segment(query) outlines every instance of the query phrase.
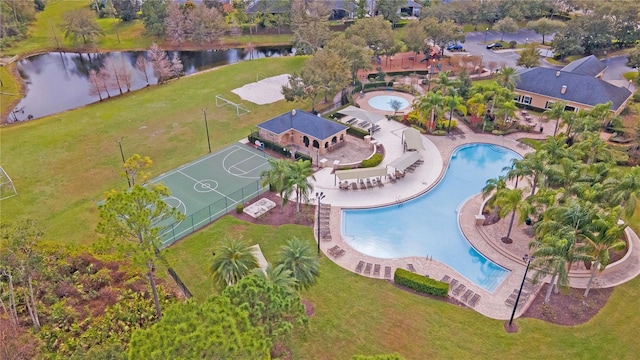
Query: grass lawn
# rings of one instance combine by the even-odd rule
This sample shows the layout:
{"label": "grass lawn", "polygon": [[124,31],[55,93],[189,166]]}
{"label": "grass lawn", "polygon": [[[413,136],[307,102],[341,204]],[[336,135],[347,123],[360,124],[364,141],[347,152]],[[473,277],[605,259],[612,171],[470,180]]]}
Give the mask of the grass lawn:
{"label": "grass lawn", "polygon": [[[12,220],[19,217],[30,216],[40,220],[51,238],[70,243],[88,243],[94,238],[94,229],[97,222],[97,201],[101,200],[105,191],[126,186],[126,182],[119,176],[120,154],[116,141],[121,139],[126,158],[135,153],[150,156],[154,161],[153,176],[184,164],[206,154],[207,146],[202,111],[206,107],[212,148],[219,148],[245,137],[253,130],[256,124],[295,107],[307,108],[307,104],[295,104],[284,101],[262,106],[243,101],[229,90],[255,80],[256,72],[270,76],[300,70],[306,57],[283,57],[248,61],[183,78],[162,86],[154,86],[99,103],[32,121],[0,128],[2,165],[14,182],[19,195],[1,202],[3,220]],[[214,97],[218,93],[233,101],[242,102],[252,113],[238,117],[231,107],[216,107]]]}
{"label": "grass lawn", "polygon": [[0,113],[4,113],[7,108],[22,96],[19,94],[20,88],[18,83],[15,78],[11,74],[9,68],[15,67],[15,63],[7,67],[3,66],[0,67],[0,78],[2,81],[2,85],[0,88]]}
{"label": "grass lawn", "polygon": [[[591,322],[575,327],[563,327],[532,319],[517,319],[520,332],[508,335],[503,328],[503,321],[489,319],[471,310],[416,295],[400,290],[387,281],[366,278],[345,270],[333,263],[323,255],[321,259],[321,274],[316,285],[301,295],[312,303],[315,311],[308,329],[296,332],[290,345],[295,359],[348,359],[355,354],[399,353],[407,359],[454,359],[472,355],[478,358],[555,358],[560,354],[565,358],[596,359],[610,358],[614,353],[616,359],[634,359],[638,348],[634,333],[637,324],[635,310],[640,304],[640,278],[619,287],[615,290],[608,304]],[[293,235],[313,243],[312,228],[293,225],[274,227],[249,224],[227,216],[187,239],[180,241],[165,251],[166,258],[199,300],[218,291],[212,286],[209,269],[212,258],[211,253],[225,236],[243,237],[248,244],[259,243],[268,261],[275,261],[279,248]]]}

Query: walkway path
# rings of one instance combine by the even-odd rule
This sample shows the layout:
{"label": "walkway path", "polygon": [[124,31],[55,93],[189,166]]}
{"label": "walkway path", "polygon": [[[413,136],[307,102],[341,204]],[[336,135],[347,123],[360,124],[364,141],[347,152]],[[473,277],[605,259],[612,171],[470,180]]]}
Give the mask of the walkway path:
{"label": "walkway path", "polygon": [[[458,280],[481,297],[474,309],[486,316],[498,319],[508,319],[514,306],[504,303],[521,284],[525,265],[521,256],[526,253],[529,237],[526,232],[526,225],[517,225],[512,234],[514,244],[506,245],[500,241],[501,234],[506,234],[507,222],[502,221],[490,226],[475,226],[475,215],[480,213],[482,202],[481,196],[472,197],[460,208],[459,221],[462,231],[473,246],[485,256],[512,271],[492,294],[474,284],[443,263],[423,257],[413,257],[398,259],[382,259],[362,254],[350,248],[341,238],[341,209],[346,208],[368,208],[399,203],[419,195],[433,187],[443,176],[451,155],[456,148],[464,144],[482,142],[508,147],[522,155],[533,150],[517,141],[520,137],[543,138],[552,134],[553,126],[547,126],[542,133],[518,133],[502,136],[476,134],[459,120],[459,127],[465,134],[453,137],[437,136],[423,136],[424,150],[420,151],[425,163],[395,183],[383,179],[384,187],[362,190],[340,190],[331,168],[323,168],[315,174],[314,189],[325,194],[323,204],[331,204],[328,226],[332,241],[321,240],[321,248],[335,263],[353,272],[360,262],[380,265],[381,270],[379,274],[360,272],[365,276],[384,279],[384,268],[389,266],[392,274],[398,267],[407,269],[408,264],[412,264],[417,273],[427,275],[438,280],[447,275]],[[599,287],[611,287],[630,280],[640,273],[640,239],[629,229],[627,233],[631,246],[622,264],[611,264],[597,279]],[[403,153],[401,142],[402,132],[406,127],[396,121],[379,121],[381,131],[375,134],[375,141],[384,144],[386,152],[383,167]],[[573,287],[585,287],[589,274],[584,270],[572,271],[570,282]],[[336,245],[345,250],[345,254],[334,259],[327,251]],[[532,295],[526,304],[519,306],[516,316],[520,316],[533,300]],[[454,297],[459,300],[462,293]]]}

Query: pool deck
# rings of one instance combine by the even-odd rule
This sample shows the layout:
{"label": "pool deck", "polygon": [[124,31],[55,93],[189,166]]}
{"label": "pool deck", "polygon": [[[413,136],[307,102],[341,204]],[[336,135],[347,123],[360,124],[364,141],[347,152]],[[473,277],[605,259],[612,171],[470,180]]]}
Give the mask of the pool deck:
{"label": "pool deck", "polygon": [[[446,275],[456,279],[482,298],[472,309],[488,317],[498,319],[509,319],[514,306],[505,303],[511,294],[520,287],[525,267],[522,256],[527,253],[527,244],[531,240],[526,233],[527,225],[514,225],[511,237],[515,242],[508,245],[501,242],[500,237],[506,235],[508,221],[501,221],[491,226],[475,226],[475,215],[479,214],[483,200],[480,194],[469,198],[460,209],[458,217],[460,227],[471,244],[486,257],[510,271],[506,278],[492,293],[476,285],[442,262],[421,257],[413,257],[394,259],[381,259],[357,252],[344,242],[341,236],[341,210],[349,208],[366,208],[400,203],[424,193],[434,186],[444,174],[453,150],[462,145],[472,143],[488,143],[506,147],[522,155],[534,150],[518,142],[520,137],[534,137],[543,138],[552,134],[552,125],[542,133],[519,133],[502,136],[476,134],[462,123],[457,122],[464,135],[452,136],[423,136],[424,150],[419,150],[425,163],[395,183],[383,178],[384,186],[358,190],[340,190],[331,168],[324,168],[315,173],[314,190],[325,194],[322,204],[331,204],[329,227],[331,240],[320,240],[322,251],[339,266],[353,272],[360,261],[381,265],[379,275],[361,273],[362,276],[384,279],[384,269],[391,266],[391,279],[396,268],[405,268],[411,263],[418,273],[439,280]],[[640,238],[628,228],[627,233],[631,246],[625,258],[618,263],[612,264],[596,278],[598,287],[612,287],[628,281],[640,274]],[[385,166],[403,154],[401,142],[402,131],[407,127],[397,122],[384,120],[377,123],[382,129],[373,136],[378,142],[384,144],[386,155],[381,165]],[[585,288],[589,273],[586,269],[572,269],[570,280],[572,287]],[[530,296],[526,302],[521,301],[515,317],[522,315],[536,296]],[[345,250],[345,254],[335,258],[327,251],[336,245]],[[460,292],[457,296],[449,295],[459,301],[461,306],[468,306],[460,299],[464,292]],[[534,276],[531,270],[527,277]]]}

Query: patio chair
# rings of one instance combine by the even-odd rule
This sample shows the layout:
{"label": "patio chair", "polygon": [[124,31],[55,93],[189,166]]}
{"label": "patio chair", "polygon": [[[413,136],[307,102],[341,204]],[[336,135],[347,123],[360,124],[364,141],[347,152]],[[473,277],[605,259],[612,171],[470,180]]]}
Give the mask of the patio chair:
{"label": "patio chair", "polygon": [[407,269],[412,272],[415,273],[416,273],[416,271],[413,264],[409,263],[408,265],[407,263]]}
{"label": "patio chair", "polygon": [[369,189],[373,188],[373,185],[370,178],[367,178],[366,183],[366,187]]}
{"label": "patio chair", "polygon": [[361,178],[359,181],[359,185],[360,189],[366,189],[366,185],[364,181]]}
{"label": "patio chair", "polygon": [[444,282],[450,283],[449,282],[451,281],[451,277],[447,275],[446,275],[439,281]]}
{"label": "patio chair", "polygon": [[334,259],[336,259],[341,256],[342,256],[347,252],[343,249],[340,249],[335,252],[334,253]]}
{"label": "patio chair", "polygon": [[396,179],[394,175],[392,174],[388,174],[388,178],[389,178],[391,183],[396,183],[397,180]]}
{"label": "patio chair", "polygon": [[365,269],[364,272],[365,275],[369,275],[371,274],[372,264],[370,263],[366,263]]}
{"label": "patio chair", "polygon": [[451,293],[453,290],[459,282],[458,281],[457,279],[452,279],[449,284],[450,284],[449,289]]}
{"label": "patio chair", "polygon": [[340,248],[338,247],[340,246],[336,245],[331,248],[327,250],[327,253],[331,255],[334,255],[332,254]]}
{"label": "patio chair", "polygon": [[380,268],[381,268],[380,264],[376,264],[374,265],[373,276],[379,277],[380,275]]}
{"label": "patio chair", "polygon": [[464,284],[460,284],[453,290],[452,294],[455,296],[457,296],[462,292],[466,290],[466,286]]}
{"label": "patio chair", "polygon": [[468,302],[471,307],[476,307],[474,306],[478,303],[481,298],[482,297],[478,294],[475,294]]}
{"label": "patio chair", "polygon": [[363,261],[359,261],[359,262],[355,269],[356,273],[360,274],[362,271],[365,264],[365,262]]}
{"label": "patio chair", "polygon": [[376,183],[375,184],[379,187],[384,187],[384,185],[381,180],[382,179],[377,179]]}
{"label": "patio chair", "polygon": [[358,186],[356,182],[352,182],[354,183],[351,183],[351,186],[352,190],[358,190]]}
{"label": "patio chair", "polygon": [[391,279],[391,267],[389,266],[385,266],[385,273],[384,278],[387,279]]}
{"label": "patio chair", "polygon": [[463,301],[467,302],[474,294],[475,293],[471,290],[467,290],[461,298]]}

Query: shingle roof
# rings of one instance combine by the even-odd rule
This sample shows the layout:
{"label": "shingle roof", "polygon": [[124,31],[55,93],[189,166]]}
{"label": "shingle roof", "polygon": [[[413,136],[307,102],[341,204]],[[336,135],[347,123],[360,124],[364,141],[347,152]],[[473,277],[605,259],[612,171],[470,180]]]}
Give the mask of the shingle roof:
{"label": "shingle roof", "polygon": [[[600,79],[591,76],[559,70],[544,68],[533,68],[520,73],[520,78],[516,86],[517,90],[533,93],[571,102],[575,102],[593,106],[611,101],[613,102],[611,109],[616,111],[631,95],[631,91],[622,87],[618,87]],[[563,86],[567,86],[564,95],[562,91]]]}
{"label": "shingle roof", "polygon": [[593,55],[591,55],[586,57],[576,60],[561,69],[563,71],[592,76],[598,75],[598,74],[607,67],[602,62]]}
{"label": "shingle roof", "polygon": [[255,1],[246,7],[246,13],[252,14],[260,12],[270,14],[275,14],[290,13],[290,8],[289,3],[277,0],[262,0],[258,1]]}
{"label": "shingle roof", "polygon": [[331,121],[305,111],[296,109],[294,115],[290,112],[285,113],[257,125],[257,127],[276,134],[281,134],[292,129],[316,139],[324,140],[333,136],[347,128],[347,126]]}

